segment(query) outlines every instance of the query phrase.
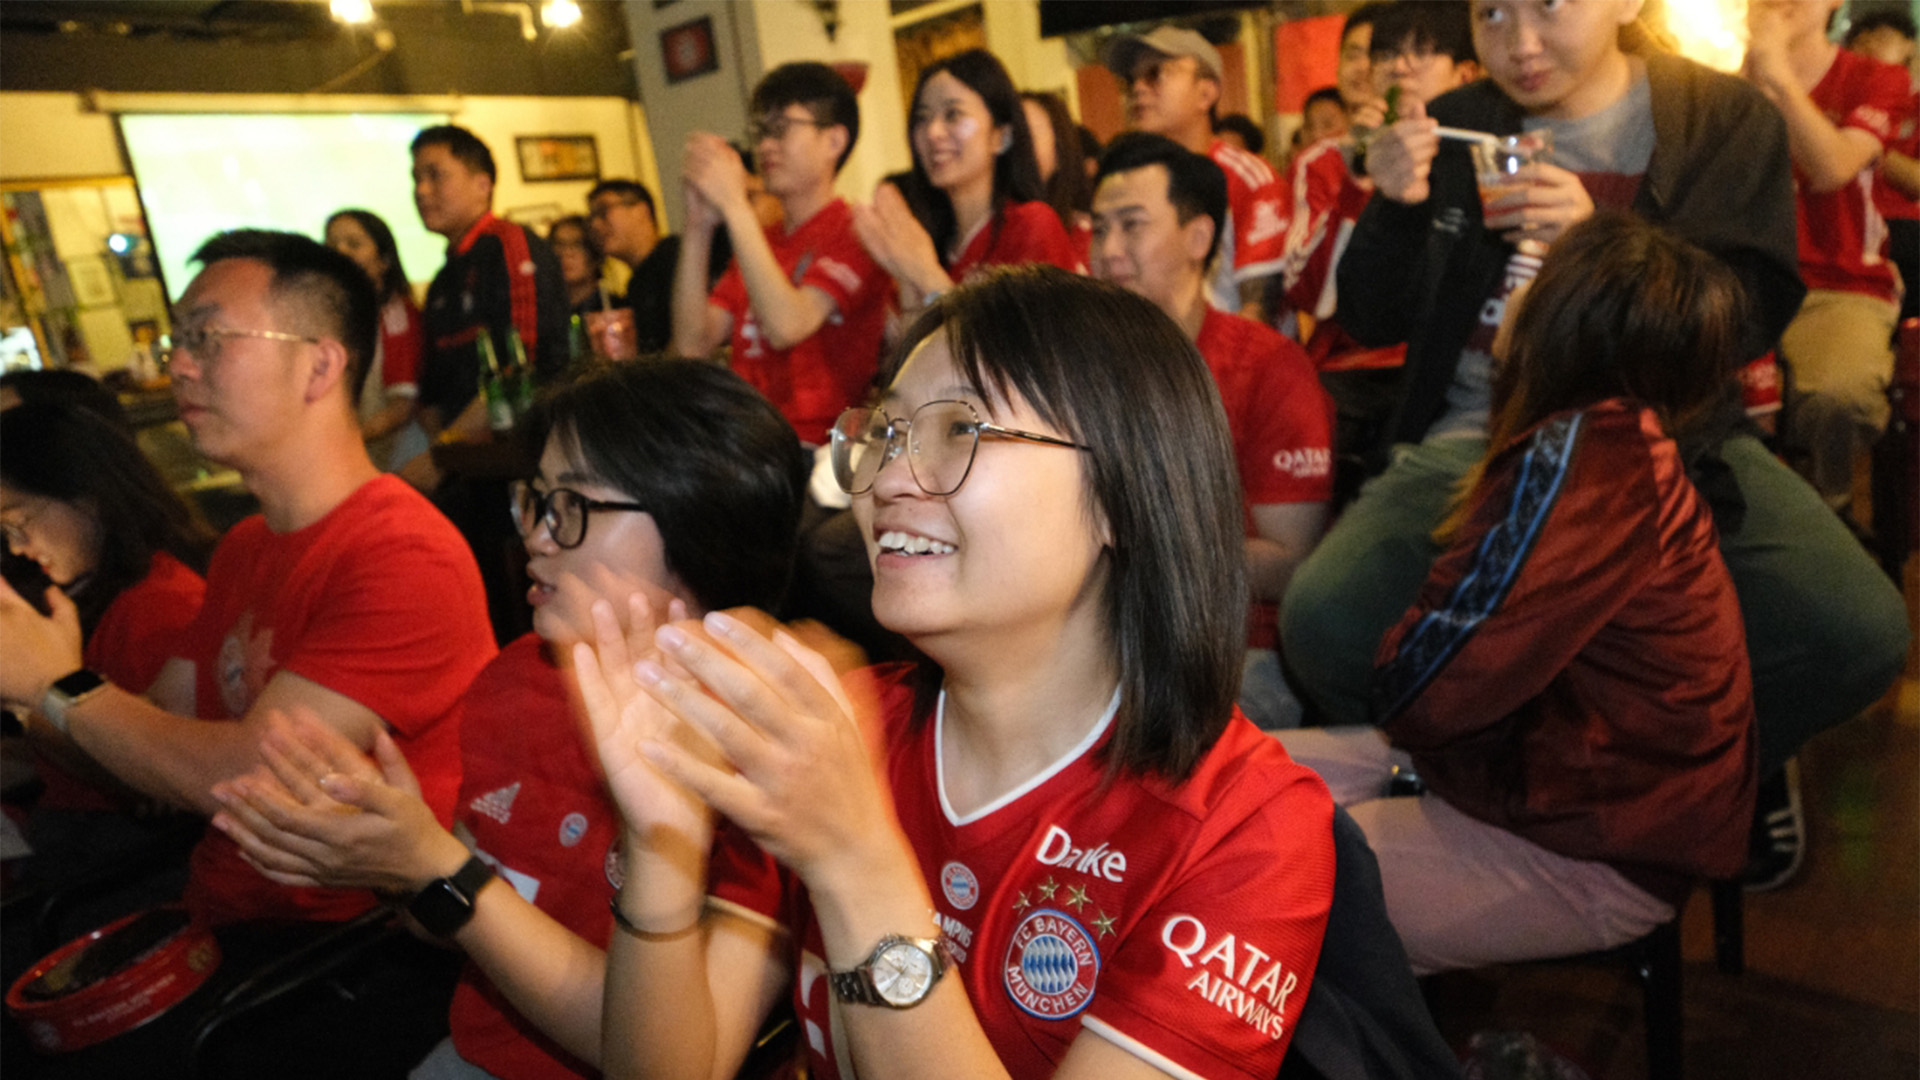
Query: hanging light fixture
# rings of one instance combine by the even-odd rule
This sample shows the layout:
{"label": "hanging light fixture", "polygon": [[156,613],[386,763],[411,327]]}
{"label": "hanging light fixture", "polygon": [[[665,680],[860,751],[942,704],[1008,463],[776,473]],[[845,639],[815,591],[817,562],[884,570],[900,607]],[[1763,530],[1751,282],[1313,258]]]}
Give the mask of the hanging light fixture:
{"label": "hanging light fixture", "polygon": [[541,23],[549,29],[562,29],[578,24],[582,16],[582,11],[576,0],[548,0],[541,8]]}
{"label": "hanging light fixture", "polygon": [[331,16],[337,21],[351,25],[367,24],[373,21],[374,15],[371,0],[330,0],[329,8]]}

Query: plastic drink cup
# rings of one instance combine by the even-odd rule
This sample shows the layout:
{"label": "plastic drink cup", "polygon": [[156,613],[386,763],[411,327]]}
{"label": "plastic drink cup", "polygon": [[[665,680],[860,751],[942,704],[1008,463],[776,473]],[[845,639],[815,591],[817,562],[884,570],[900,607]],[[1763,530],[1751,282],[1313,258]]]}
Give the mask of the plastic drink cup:
{"label": "plastic drink cup", "polygon": [[1551,161],[1552,150],[1551,131],[1541,129],[1514,135],[1489,137],[1472,145],[1477,181],[1483,209],[1502,198],[1525,187],[1527,181],[1519,175],[1530,165]]}

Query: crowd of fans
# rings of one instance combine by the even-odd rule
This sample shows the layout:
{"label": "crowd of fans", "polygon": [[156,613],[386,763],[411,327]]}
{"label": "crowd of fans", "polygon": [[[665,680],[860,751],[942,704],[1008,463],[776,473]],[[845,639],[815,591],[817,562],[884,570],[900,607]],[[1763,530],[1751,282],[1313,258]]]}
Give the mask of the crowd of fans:
{"label": "crowd of fans", "polygon": [[[834,193],[862,125],[854,89],[823,63],[778,66],[752,91],[748,132],[689,136],[671,192],[610,178],[543,235],[493,214],[493,154],[462,127],[428,127],[412,144],[415,206],[448,255],[417,307],[387,223],[345,208],[314,239],[248,228],[210,237],[175,312],[168,374],[197,449],[238,472],[261,509],[214,543],[146,460],[112,397],[58,372],[8,377],[0,477],[10,587],[0,592],[0,696],[22,719],[43,780],[18,886],[53,889],[165,842],[185,854],[66,913],[62,940],[150,904],[179,901],[220,941],[220,989],[387,904],[426,942],[371,954],[325,1004],[251,1021],[200,1072],[498,1077],[781,1075],[797,1055],[812,1076],[1275,1076],[1297,1059],[1320,1075],[1428,1075],[1456,1067],[1411,988],[1415,974],[1612,948],[1671,922],[1703,880],[1781,884],[1800,859],[1794,753],[1880,696],[1906,658],[1903,600],[1850,531],[1851,466],[1881,429],[1903,279],[1887,222],[1915,219],[1914,89],[1910,24],[1880,19],[1828,41],[1829,3],[1754,2],[1744,69],[1720,74],[1662,49],[1632,0],[1366,3],[1345,20],[1335,85],[1313,93],[1278,169],[1257,123],[1219,113],[1224,63],[1204,35],[1171,24],[1112,38],[1103,59],[1125,88],[1128,128],[1102,148],[1057,95],[1021,91],[992,53],[968,49],[920,70],[909,121],[913,161],[857,205]],[[39,1062],[46,1076],[187,1075],[210,990],[129,1033]],[[1524,134],[1552,154],[1488,185],[1480,145]],[[1793,374],[1783,424],[1741,395],[1777,363]],[[47,931],[8,919],[6,979],[32,968]],[[1371,909],[1385,912],[1362,975],[1335,944]],[[518,377],[539,389],[501,424],[491,382]],[[662,237],[658,198],[680,200],[682,231]],[[1379,875],[1335,879],[1368,846]],[[1375,1022],[1330,1021],[1333,995]]]}

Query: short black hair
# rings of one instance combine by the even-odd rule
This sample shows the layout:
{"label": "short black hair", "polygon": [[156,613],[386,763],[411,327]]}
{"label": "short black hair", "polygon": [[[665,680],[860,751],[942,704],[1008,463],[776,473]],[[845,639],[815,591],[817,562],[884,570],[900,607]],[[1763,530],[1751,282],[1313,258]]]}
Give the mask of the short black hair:
{"label": "short black hair", "polygon": [[1374,18],[1370,50],[1375,55],[1404,48],[1429,49],[1449,57],[1456,63],[1478,60],[1473,40],[1471,17],[1467,0],[1397,0],[1383,8]]}
{"label": "short black hair", "polygon": [[[960,383],[978,388],[993,409],[1019,398],[1045,423],[1086,449],[1084,504],[1105,519],[1111,535],[1100,605],[1120,685],[1120,704],[1102,753],[1110,773],[1157,774],[1184,781],[1227,726],[1243,667],[1247,599],[1240,486],[1227,421],[1210,370],[1182,329],[1150,301],[1116,286],[1043,264],[988,268],[938,299],[910,326],[885,369],[888,382],[925,339],[943,334]],[[927,661],[916,676],[915,722],[926,722],[939,686],[938,666]]]}
{"label": "short black hair", "polygon": [[612,194],[645,205],[653,219],[658,222],[658,213],[654,197],[645,186],[635,181],[626,179],[605,179],[595,184],[588,194],[587,201],[590,206],[594,199],[605,194]]}
{"label": "short black hair", "polygon": [[1391,5],[1391,0],[1369,0],[1350,12],[1342,26],[1340,39],[1343,43],[1353,29],[1363,26],[1372,27],[1383,10]]}
{"label": "short black hair", "polygon": [[0,374],[0,389],[12,389],[23,404],[49,403],[68,404],[94,412],[130,434],[135,432],[130,420],[117,396],[98,379],[81,371],[65,368],[45,368],[41,369],[16,369]]}
{"label": "short black hair", "polygon": [[485,143],[470,131],[457,125],[446,124],[423,128],[410,144],[410,153],[417,154],[424,148],[432,146],[444,146],[453,157],[462,162],[471,171],[484,173],[489,179],[497,183],[497,170],[493,156]]}
{"label": "short black hair", "polygon": [[1898,8],[1882,7],[1862,12],[1853,18],[1845,35],[1844,44],[1850,48],[1859,36],[1871,31],[1884,28],[1892,30],[1910,40],[1916,38],[1916,24],[1911,14]]}
{"label": "short black hair", "polygon": [[1233,113],[1218,118],[1211,127],[1216,134],[1226,131],[1232,131],[1239,135],[1247,151],[1257,155],[1263,153],[1266,141],[1264,131],[1244,113]]}
{"label": "short black hair", "polygon": [[665,358],[603,368],[552,392],[538,405],[531,429],[542,442],[553,435],[563,439],[562,452],[592,476],[646,507],[661,535],[667,567],[705,609],[714,610],[744,605],[777,611],[791,578],[798,546],[797,533],[811,463],[793,429],[773,405],[731,370],[705,362]]}
{"label": "short black hair", "polygon": [[215,234],[194,253],[191,260],[207,267],[229,259],[250,259],[266,264],[272,272],[270,297],[301,334],[338,340],[346,349],[349,367],[344,380],[350,391],[349,405],[358,401],[373,356],[378,330],[378,303],[373,283],[362,269],[349,258],[302,234],[260,229],[239,229]]}
{"label": "short black hair", "polygon": [[1314,105],[1318,103],[1324,103],[1331,104],[1344,110],[1344,103],[1339,94],[1337,87],[1331,86],[1324,86],[1313,91],[1307,95],[1303,102],[1302,109],[1303,114]]}
{"label": "short black hair", "polygon": [[835,164],[836,173],[844,164],[857,142],[860,128],[859,108],[854,90],[839,73],[824,63],[805,61],[784,64],[770,71],[755,87],[749,105],[751,118],[757,118],[782,111],[791,104],[801,104],[824,126],[843,126],[848,133],[847,144]]}
{"label": "short black hair", "polygon": [[1206,156],[1194,153],[1165,136],[1135,131],[1118,135],[1102,155],[1094,181],[1095,189],[1109,175],[1155,165],[1163,166],[1168,176],[1168,196],[1183,224],[1200,214],[1208,216],[1215,227],[1206,259],[1211,261],[1219,245],[1228,207],[1226,178],[1218,165]]}

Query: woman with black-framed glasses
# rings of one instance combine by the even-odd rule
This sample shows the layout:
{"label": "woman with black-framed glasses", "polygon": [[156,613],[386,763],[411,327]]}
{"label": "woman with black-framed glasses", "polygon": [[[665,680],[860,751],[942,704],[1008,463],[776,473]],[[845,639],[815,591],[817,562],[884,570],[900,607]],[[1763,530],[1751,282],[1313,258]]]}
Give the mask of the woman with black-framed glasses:
{"label": "woman with black-framed glasses", "polygon": [[822,655],[725,613],[621,638],[608,625],[575,672],[625,824],[628,877],[613,902],[621,930],[609,945],[603,1064],[610,1075],[731,1076],[775,1001],[793,995],[814,1077],[1270,1077],[1278,1071],[1311,983],[1332,895],[1331,805],[1323,785],[1235,711],[1246,603],[1237,476],[1223,414],[1205,364],[1173,322],[1140,297],[1054,268],[997,269],[943,297],[909,329],[878,402],[840,417],[832,453],[874,566],[874,614],[925,653],[923,663],[872,669],[842,685]]}
{"label": "woman with black-framed glasses", "polygon": [[377,753],[378,770],[319,725],[295,723],[268,736],[274,767],[226,789],[233,800],[219,823],[274,880],[369,886],[405,896],[422,927],[463,947],[471,959],[451,1009],[452,1036],[433,1051],[416,1076],[589,1077],[599,1057],[604,947],[613,928],[607,893],[622,880],[618,816],[569,701],[566,683],[574,644],[591,639],[595,605],[611,624],[648,631],[657,620],[738,605],[778,606],[791,570],[807,462],[793,430],[766,399],[726,369],[688,360],[605,368],[545,400],[533,420],[544,447],[536,477],[513,488],[512,513],[528,550],[534,632],[509,644],[477,678],[461,704],[462,781],[452,832],[435,822],[397,755]]}

